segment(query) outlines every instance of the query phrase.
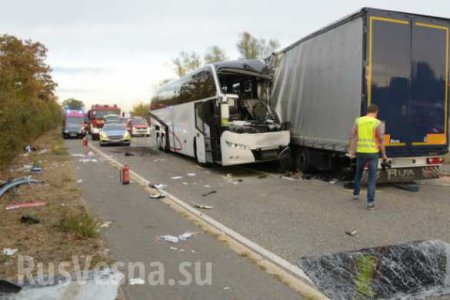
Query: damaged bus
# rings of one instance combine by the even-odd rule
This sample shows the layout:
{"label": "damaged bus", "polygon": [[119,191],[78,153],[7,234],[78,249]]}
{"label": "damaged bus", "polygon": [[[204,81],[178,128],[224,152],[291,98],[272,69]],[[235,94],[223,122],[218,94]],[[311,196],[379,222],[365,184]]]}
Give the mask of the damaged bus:
{"label": "damaged bus", "polygon": [[272,78],[267,72],[266,66],[259,60],[221,62],[208,65],[186,76],[165,85],[157,91],[151,101],[150,110],[152,136],[157,147],[162,151],[180,153],[194,158],[200,163],[217,163],[225,166],[266,161],[277,160],[280,152],[289,145],[290,137],[289,131],[279,121],[278,117],[268,105]]}

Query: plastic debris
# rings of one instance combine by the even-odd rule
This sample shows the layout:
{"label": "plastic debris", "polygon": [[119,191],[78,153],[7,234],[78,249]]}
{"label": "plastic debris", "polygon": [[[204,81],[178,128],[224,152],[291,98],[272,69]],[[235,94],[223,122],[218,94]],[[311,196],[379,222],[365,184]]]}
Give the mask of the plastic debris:
{"label": "plastic debris", "polygon": [[196,174],[194,173],[187,173],[187,176],[192,177],[196,176]]}
{"label": "plastic debris", "polygon": [[209,195],[217,193],[217,192],[218,191],[215,190],[202,194],[203,197],[205,197]]}
{"label": "plastic debris", "polygon": [[197,232],[186,232],[178,236],[168,235],[161,235],[156,237],[156,240],[159,241],[164,241],[174,243],[178,243],[181,241],[185,241],[195,235],[199,233]]}
{"label": "plastic debris", "polygon": [[204,185],[204,188],[210,188],[212,186],[208,185]]}
{"label": "plastic debris", "polygon": [[71,154],[71,156],[76,157],[84,157],[87,155],[83,154],[75,153],[76,154]]}
{"label": "plastic debris", "polygon": [[171,178],[171,179],[176,180],[178,180],[184,178],[181,176],[174,176],[172,177]]}
{"label": "plastic debris", "polygon": [[222,289],[227,290],[231,289],[229,288],[231,287],[226,286]]}
{"label": "plastic debris", "polygon": [[167,188],[167,185],[160,183],[161,184],[156,184],[150,183],[148,186],[155,189],[162,190]]}
{"label": "plastic debris", "polygon": [[85,163],[89,162],[93,162],[96,163],[97,161],[97,159],[93,158],[95,159],[82,158],[84,159],[79,159],[79,162]]}
{"label": "plastic debris", "polygon": [[41,223],[41,220],[39,218],[29,215],[25,215],[21,217],[20,221],[23,225],[24,224],[30,225],[37,224]]}
{"label": "plastic debris", "polygon": [[37,152],[39,153],[36,154],[43,154],[47,153],[48,150],[47,149],[43,149]]}
{"label": "plastic debris", "polygon": [[2,250],[3,255],[7,256],[11,256],[15,255],[18,251],[18,249],[8,248],[3,248],[3,252]]}
{"label": "plastic debris", "polygon": [[358,230],[354,230],[350,231],[346,231],[345,233],[348,235],[352,236],[356,235],[357,231]]}
{"label": "plastic debris", "polygon": [[32,145],[28,144],[26,145],[25,145],[23,149],[24,149],[24,151],[28,153],[37,151],[38,149],[39,148]]}
{"label": "plastic debris", "polygon": [[144,285],[145,283],[145,281],[143,279],[139,278],[133,278],[129,280],[129,284],[132,285]]}
{"label": "plastic debris", "polygon": [[24,208],[37,207],[45,206],[47,203],[44,201],[34,201],[32,202],[27,202],[15,204],[10,205],[5,208],[5,210],[12,210],[20,208]]}
{"label": "plastic debris", "polygon": [[336,184],[338,181],[338,179],[333,179],[328,182],[331,184]]}
{"label": "plastic debris", "polygon": [[156,192],[152,193],[148,196],[152,199],[160,199],[165,197],[163,194]]}
{"label": "plastic debris", "polygon": [[33,166],[30,168],[30,172],[33,173],[41,173],[42,169],[40,166]]}
{"label": "plastic debris", "polygon": [[82,183],[83,181],[83,179],[77,179],[76,183],[77,182],[78,183]]}
{"label": "plastic debris", "polygon": [[109,221],[102,223],[100,226],[100,228],[109,228],[112,223],[111,221]]}
{"label": "plastic debris", "polygon": [[198,204],[193,202],[192,205],[193,203],[194,207],[201,209],[212,209],[213,207],[214,206],[204,205]]}
{"label": "plastic debris", "polygon": [[5,294],[15,294],[20,292],[22,288],[19,286],[15,284],[8,281],[2,280],[0,280],[0,295]]}
{"label": "plastic debris", "polygon": [[178,248],[176,247],[170,246],[169,249],[176,251],[178,251]]}
{"label": "plastic debris", "polygon": [[12,188],[26,183],[30,184],[33,183],[40,183],[42,182],[38,180],[30,177],[20,177],[22,178],[17,178],[8,182],[1,187],[3,188],[0,188],[0,197],[7,191]]}

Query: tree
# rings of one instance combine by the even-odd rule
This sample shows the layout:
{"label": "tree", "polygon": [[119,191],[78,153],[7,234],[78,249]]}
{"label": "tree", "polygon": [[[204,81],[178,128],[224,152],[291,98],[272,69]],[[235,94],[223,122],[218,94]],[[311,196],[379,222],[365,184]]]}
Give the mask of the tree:
{"label": "tree", "polygon": [[79,100],[72,98],[68,98],[62,102],[62,106],[65,107],[67,107],[71,109],[79,109],[79,110],[84,108],[85,107],[83,102],[80,100]]}
{"label": "tree", "polygon": [[226,54],[224,49],[222,49],[218,46],[210,46],[204,56],[204,59],[205,63],[211,63],[218,62],[222,61],[227,60]]}
{"label": "tree", "polygon": [[183,51],[181,52],[180,52],[179,56],[173,60],[174,68],[175,73],[180,77],[184,76],[188,73],[199,68],[202,64],[200,57],[196,52],[194,52],[188,53]]}
{"label": "tree", "polygon": [[240,54],[242,59],[263,59],[270,55],[274,51],[279,47],[278,41],[274,39],[264,40],[266,39],[258,39],[253,36],[247,32],[242,32],[240,38],[240,39],[236,46]]}
{"label": "tree", "polygon": [[142,101],[138,101],[138,102],[134,104],[132,109],[131,114],[133,116],[138,116],[148,119],[149,113],[149,104]]}

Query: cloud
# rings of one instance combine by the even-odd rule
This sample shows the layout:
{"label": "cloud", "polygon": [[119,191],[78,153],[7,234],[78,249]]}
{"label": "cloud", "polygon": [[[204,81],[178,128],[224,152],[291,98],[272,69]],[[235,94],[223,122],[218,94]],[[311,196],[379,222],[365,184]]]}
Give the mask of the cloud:
{"label": "cloud", "polygon": [[73,67],[61,66],[57,66],[52,68],[54,73],[72,74],[89,73],[94,73],[96,74],[101,73],[110,72],[111,70],[105,68],[97,67]]}

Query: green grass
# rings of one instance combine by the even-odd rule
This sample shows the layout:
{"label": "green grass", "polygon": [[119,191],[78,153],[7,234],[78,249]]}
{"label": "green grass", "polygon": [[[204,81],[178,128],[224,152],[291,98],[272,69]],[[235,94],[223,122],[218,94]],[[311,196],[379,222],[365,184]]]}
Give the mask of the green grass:
{"label": "green grass", "polygon": [[81,214],[65,216],[59,223],[59,227],[63,232],[72,233],[78,236],[78,237],[87,239],[90,238],[94,238],[98,236],[98,230],[97,221],[91,216],[86,213],[79,213]]}

